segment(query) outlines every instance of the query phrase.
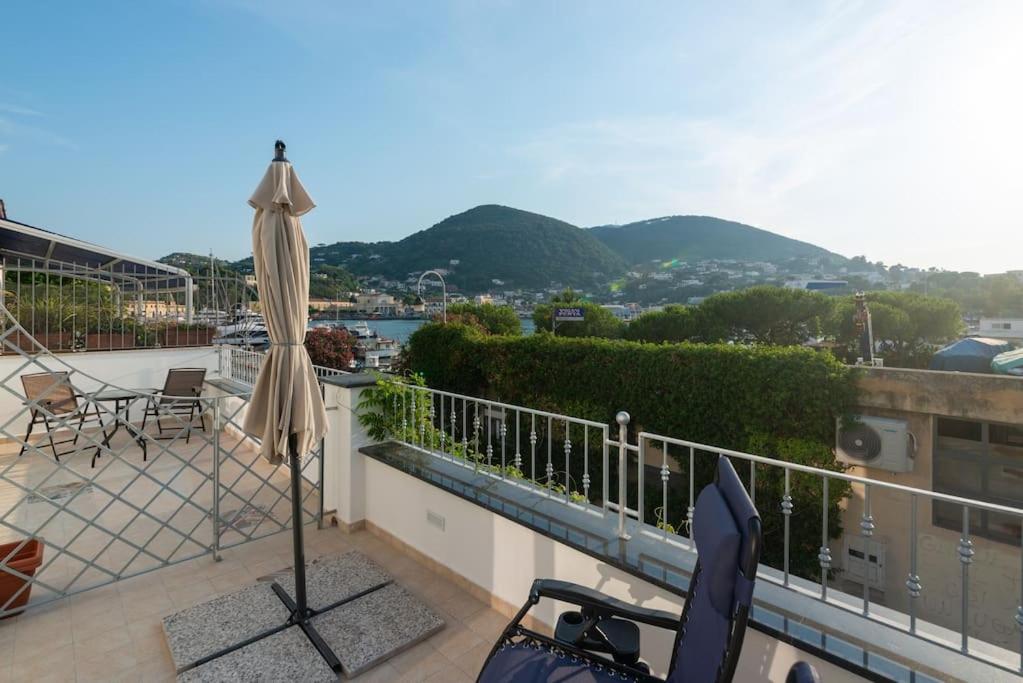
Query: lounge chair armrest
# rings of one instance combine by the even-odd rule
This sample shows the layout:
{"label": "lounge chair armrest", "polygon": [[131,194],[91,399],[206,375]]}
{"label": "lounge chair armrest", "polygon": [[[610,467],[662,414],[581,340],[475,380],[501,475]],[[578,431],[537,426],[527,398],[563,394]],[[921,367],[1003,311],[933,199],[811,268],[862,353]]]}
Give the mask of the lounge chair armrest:
{"label": "lounge chair armrest", "polygon": [[652,609],[634,605],[603,594],[593,589],[568,582],[550,579],[536,579],[533,584],[531,591],[534,603],[542,597],[566,602],[616,616],[670,630],[676,630],[680,623],[680,617],[667,611]]}

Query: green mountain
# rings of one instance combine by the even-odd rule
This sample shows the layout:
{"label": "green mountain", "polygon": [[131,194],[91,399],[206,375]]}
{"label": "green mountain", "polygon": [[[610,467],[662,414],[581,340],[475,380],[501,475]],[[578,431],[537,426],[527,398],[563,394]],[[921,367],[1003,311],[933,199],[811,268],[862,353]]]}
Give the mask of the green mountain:
{"label": "green mountain", "polygon": [[499,205],[483,205],[450,217],[431,227],[396,242],[359,243],[355,242],[341,243],[311,248],[312,262],[342,265],[356,275],[377,275],[396,280],[405,280],[410,274],[430,269],[450,270],[447,281],[471,292],[494,288],[496,279],[508,287],[535,289],[547,287],[552,283],[581,287],[601,284],[623,272],[627,263],[587,231],[554,218]]}
{"label": "green mountain", "polygon": [[[603,285],[622,276],[629,267],[675,259],[687,261],[710,259],[785,263],[797,272],[819,266],[845,266],[847,259],[817,246],[737,222],[702,216],[669,216],[619,226],[608,225],[584,229],[547,216],[498,205],[482,205],[447,218],[437,224],[395,242],[341,242],[311,247],[312,297],[329,297],[357,287],[354,276],[376,277],[403,282],[427,269],[444,269],[446,282],[469,292],[516,288],[539,290],[556,284],[585,290]],[[178,253],[162,260],[205,274],[209,269],[207,257]],[[218,269],[251,272],[251,257],[232,264],[217,263]]]}
{"label": "green mountain", "polygon": [[611,225],[593,227],[588,231],[631,264],[636,264],[655,260],[666,261],[674,259],[689,261],[709,259],[780,262],[796,258],[819,259],[825,262],[845,263],[845,258],[809,243],[796,240],[741,223],[704,216],[667,216],[619,226]]}
{"label": "green mountain", "polygon": [[[315,298],[333,298],[340,292],[349,292],[358,289],[358,283],[351,273],[341,267],[322,264],[311,264],[310,297]],[[211,272],[210,257],[186,252],[175,252],[158,259],[159,262],[185,269],[205,283]],[[243,287],[244,275],[253,272],[252,257],[247,258],[233,263],[219,259],[214,259],[213,272],[220,282],[236,281],[238,285],[233,290]]]}
{"label": "green mountain", "polygon": [[218,277],[233,276],[238,274],[235,264],[221,259],[214,258],[212,264],[210,257],[186,252],[174,252],[159,259],[158,262],[184,269],[196,277],[208,277],[211,272],[211,266]]}

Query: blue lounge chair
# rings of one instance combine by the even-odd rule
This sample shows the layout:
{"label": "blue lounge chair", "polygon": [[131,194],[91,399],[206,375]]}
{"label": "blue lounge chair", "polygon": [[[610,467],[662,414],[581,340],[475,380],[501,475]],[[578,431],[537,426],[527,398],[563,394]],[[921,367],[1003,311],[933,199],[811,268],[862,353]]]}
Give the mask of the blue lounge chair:
{"label": "blue lounge chair", "polygon": [[[714,483],[704,488],[697,499],[694,515],[694,534],[698,558],[681,616],[629,604],[576,584],[546,579],[534,580],[527,602],[499,638],[480,672],[478,683],[536,683],[548,681],[571,683],[594,683],[630,681],[667,681],[671,683],[718,683],[732,680],[744,637],[762,542],[761,522],[757,512],[728,459],[719,456]],[[677,632],[666,680],[651,676],[647,665],[641,660],[638,622]],[[578,605],[580,610],[560,615],[553,639],[526,628],[519,623],[542,597]]]}

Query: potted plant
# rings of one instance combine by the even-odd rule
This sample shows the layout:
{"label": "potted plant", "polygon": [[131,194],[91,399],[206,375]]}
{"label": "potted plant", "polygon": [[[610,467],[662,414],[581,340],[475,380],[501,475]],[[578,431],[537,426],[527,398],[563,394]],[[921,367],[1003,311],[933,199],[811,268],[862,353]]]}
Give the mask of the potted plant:
{"label": "potted plant", "polygon": [[3,570],[9,569],[31,578],[42,564],[44,544],[41,539],[33,539],[28,540],[12,557],[6,558],[24,542],[20,541],[0,545],[0,604],[0,608],[8,612],[3,618],[18,614],[30,598],[31,584],[26,579]]}

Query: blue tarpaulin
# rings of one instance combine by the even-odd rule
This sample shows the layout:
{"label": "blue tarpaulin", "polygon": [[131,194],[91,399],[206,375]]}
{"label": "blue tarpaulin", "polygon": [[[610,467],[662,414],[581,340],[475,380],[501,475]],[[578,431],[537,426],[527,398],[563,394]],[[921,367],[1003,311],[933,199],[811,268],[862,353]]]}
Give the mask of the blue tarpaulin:
{"label": "blue tarpaulin", "polygon": [[930,369],[935,370],[955,371],[979,373],[992,373],[991,364],[993,359],[998,355],[1013,349],[1011,344],[1003,340],[980,337],[970,337],[958,341],[938,351],[933,357],[930,364]]}
{"label": "blue tarpaulin", "polygon": [[993,359],[991,363],[991,369],[996,373],[1023,376],[1023,348],[1018,350],[1007,352],[1000,354]]}

